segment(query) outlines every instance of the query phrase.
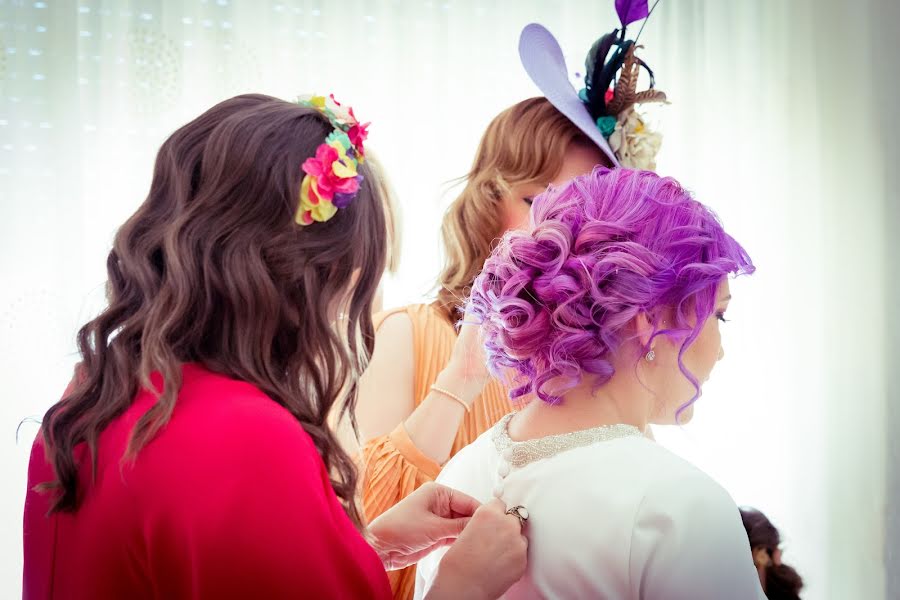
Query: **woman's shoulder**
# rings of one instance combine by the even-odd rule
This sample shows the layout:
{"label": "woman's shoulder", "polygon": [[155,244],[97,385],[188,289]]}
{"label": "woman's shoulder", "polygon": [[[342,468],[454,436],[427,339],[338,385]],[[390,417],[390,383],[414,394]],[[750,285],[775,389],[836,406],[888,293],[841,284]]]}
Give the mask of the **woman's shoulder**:
{"label": "woman's shoulder", "polygon": [[736,509],[736,505],[726,490],[713,478],[694,464],[653,441],[640,439],[635,441],[635,453],[641,456],[648,476],[642,504],[644,508],[658,505],[671,507],[704,504]]}
{"label": "woman's shoulder", "polygon": [[[128,488],[148,510],[168,510],[179,519],[208,509],[208,503],[222,502],[222,512],[231,505],[268,498],[269,490],[278,489],[282,494],[287,483],[308,496],[308,502],[327,503],[331,494],[326,469],[309,430],[291,411],[255,385],[193,365],[185,365],[182,387],[172,416],[152,441],[140,450],[132,466],[126,471]],[[185,485],[190,485],[191,492],[189,501],[184,495]],[[104,463],[111,470],[117,463],[111,458]],[[186,483],[172,486],[172,480]]]}
{"label": "woman's shoulder", "polygon": [[731,598],[745,600],[763,598],[750,553],[748,540],[740,518],[738,507],[727,490],[710,476],[689,462],[660,447],[652,448],[655,460],[652,474],[634,514],[629,555],[629,569],[635,576],[631,582],[636,595],[643,597],[690,598]]}
{"label": "woman's shoulder", "polygon": [[[657,443],[642,437],[628,437],[559,453],[544,464],[536,463],[535,475],[546,477],[549,471],[558,476],[562,483],[581,486],[590,495],[600,500],[608,497],[611,485],[618,490],[617,495],[620,499],[628,498],[639,520],[643,517],[650,521],[662,516],[673,517],[696,510],[716,509],[716,514],[736,512],[736,506],[727,491],[703,470]],[[603,477],[582,480],[580,474],[599,467]]]}
{"label": "woman's shoulder", "polygon": [[449,359],[456,339],[455,329],[432,304],[412,304],[380,313],[373,318],[376,326],[376,346],[370,369],[377,369],[377,363],[386,358],[389,362],[392,373],[406,381],[414,381],[414,395],[417,403],[427,394],[427,390]]}
{"label": "woman's shoulder", "polygon": [[744,554],[748,543],[741,521],[737,505],[729,492],[711,476],[690,462],[653,442],[640,440],[641,449],[653,458],[643,461],[648,468],[638,503],[635,508],[632,531],[633,559],[638,560],[646,552],[669,552],[658,549],[665,547],[675,552],[674,547],[702,554],[709,565],[721,563],[723,572],[736,568],[738,573],[742,572],[742,560],[750,561]]}
{"label": "woman's shoulder", "polygon": [[192,430],[197,434],[209,433],[219,439],[228,440],[227,448],[251,447],[267,454],[289,449],[293,453],[317,455],[314,443],[296,416],[288,409],[255,385],[224,374],[216,373],[201,366],[192,364],[183,366],[183,382],[176,411],[166,429],[173,429],[177,432]]}
{"label": "woman's shoulder", "polygon": [[432,303],[416,303],[390,309],[377,313],[373,318],[375,328],[380,331],[389,323],[405,322],[415,331],[426,331],[431,334],[448,334],[455,337],[455,329],[440,310]]}

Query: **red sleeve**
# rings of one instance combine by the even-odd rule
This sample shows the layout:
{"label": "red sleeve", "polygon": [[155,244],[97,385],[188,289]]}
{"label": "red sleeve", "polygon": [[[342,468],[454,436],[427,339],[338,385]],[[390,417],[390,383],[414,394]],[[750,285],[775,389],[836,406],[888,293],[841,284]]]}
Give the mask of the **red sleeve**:
{"label": "red sleeve", "polygon": [[[258,397],[242,408],[212,415],[186,439],[182,456],[154,456],[152,461],[162,468],[175,469],[176,489],[168,496],[169,507],[147,507],[146,518],[148,562],[157,586],[157,598],[390,598],[390,589],[381,562],[349,520],[333,492],[323,464],[309,436],[288,412],[273,403],[261,408]],[[163,475],[167,482],[173,482],[172,472]],[[164,517],[153,518],[157,508]]]}
{"label": "red sleeve", "polygon": [[45,451],[40,430],[33,443],[28,470],[28,481],[23,520],[23,549],[25,569],[23,571],[23,598],[50,598],[50,583],[48,575],[51,571],[53,560],[53,552],[52,541],[55,537],[55,522],[46,517],[50,507],[47,494],[38,493],[35,488],[38,484],[53,481],[53,471],[45,459]]}

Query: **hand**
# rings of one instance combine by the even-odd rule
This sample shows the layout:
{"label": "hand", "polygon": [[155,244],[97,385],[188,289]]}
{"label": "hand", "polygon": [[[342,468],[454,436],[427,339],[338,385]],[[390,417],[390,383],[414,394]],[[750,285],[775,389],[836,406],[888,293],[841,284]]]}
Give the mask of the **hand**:
{"label": "hand", "polygon": [[459,536],[479,506],[479,502],[467,495],[437,483],[427,483],[376,519],[370,524],[369,531],[374,539],[371,544],[381,558],[386,570],[400,569],[413,564],[436,549],[451,543]]}
{"label": "hand", "polygon": [[433,585],[426,596],[427,600],[436,600],[445,598],[492,599],[498,598],[523,576],[527,563],[527,541],[521,531],[521,525],[517,516],[505,514],[506,506],[496,499],[478,508],[468,525],[440,562]]}
{"label": "hand", "polygon": [[481,332],[480,318],[470,313],[466,313],[461,323],[459,333],[455,343],[447,366],[438,378],[438,383],[445,377],[453,378],[452,384],[455,389],[462,387],[464,392],[471,392],[475,395],[480,394],[490,378],[490,374],[488,370]]}

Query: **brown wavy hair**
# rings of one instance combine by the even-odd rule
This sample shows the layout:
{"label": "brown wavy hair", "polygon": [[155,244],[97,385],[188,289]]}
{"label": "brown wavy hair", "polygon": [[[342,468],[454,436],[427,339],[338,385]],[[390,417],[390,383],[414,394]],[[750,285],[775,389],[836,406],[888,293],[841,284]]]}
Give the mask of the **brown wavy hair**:
{"label": "brown wavy hair", "polygon": [[[155,405],[136,423],[125,457],[132,459],[171,417],[180,388],[182,363],[197,362],[218,373],[253,384],[289,411],[311,437],[333,479],[334,489],[357,528],[362,523],[355,499],[357,477],[354,463],[340,447],[325,418],[339,401],[352,417],[358,378],[372,352],[374,335],[370,309],[387,257],[384,205],[367,165],[359,166],[364,179],[353,203],[327,222],[301,227],[294,220],[302,174],[300,166],[333,129],[317,111],[265,95],[242,95],[220,103],[175,132],[160,148],[148,197],[118,232],[108,259],[107,309],[80,329],[77,339],[81,357],[71,391],[47,412],[42,424],[43,440],[57,480],[42,487],[56,493],[51,511],[77,511],[82,491],[78,489],[76,446],[86,443],[95,465],[99,432],[130,406],[139,388],[152,389],[150,373],[161,373],[165,385]],[[336,307],[343,307],[343,315],[332,314]]]}
{"label": "brown wavy hair", "polygon": [[593,144],[579,129],[544,97],[535,97],[518,103],[497,115],[488,126],[481,139],[471,169],[464,178],[465,187],[445,213],[442,223],[442,237],[445,255],[445,264],[438,280],[437,308],[451,323],[459,318],[458,311],[467,296],[476,275],[480,272],[496,241],[504,233],[500,203],[513,186],[528,184],[547,185],[561,170],[567,148],[574,142]]}

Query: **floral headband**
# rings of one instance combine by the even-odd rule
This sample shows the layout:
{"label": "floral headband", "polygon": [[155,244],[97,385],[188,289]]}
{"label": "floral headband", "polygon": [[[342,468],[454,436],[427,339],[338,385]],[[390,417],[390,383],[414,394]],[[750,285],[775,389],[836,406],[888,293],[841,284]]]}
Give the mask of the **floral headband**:
{"label": "floral headband", "polygon": [[[652,102],[667,102],[666,94],[654,88],[655,81],[653,72],[634,52],[641,47],[634,41],[625,39],[627,26],[635,21],[646,20],[652,12],[646,0],[617,0],[616,7],[622,27],[600,38],[592,47],[586,59],[585,87],[578,93],[622,166],[655,170],[655,157],[661,145],[662,135],[648,128],[643,117],[634,107],[638,104]],[[638,77],[641,68],[646,69],[650,79],[649,89],[637,92]]]}
{"label": "floral headband", "polygon": [[363,163],[365,158],[364,142],[368,134],[367,129],[369,124],[359,124],[351,108],[343,106],[334,99],[333,94],[328,97],[309,95],[299,97],[296,102],[301,106],[315,109],[327,117],[334,129],[317,149],[315,156],[305,160],[301,168],[305,175],[302,181],[298,209],[294,220],[300,225],[309,225],[315,222],[325,222],[332,218],[338,210],[347,207],[357,194],[363,176],[358,173],[358,165]]}

